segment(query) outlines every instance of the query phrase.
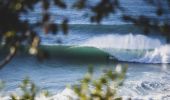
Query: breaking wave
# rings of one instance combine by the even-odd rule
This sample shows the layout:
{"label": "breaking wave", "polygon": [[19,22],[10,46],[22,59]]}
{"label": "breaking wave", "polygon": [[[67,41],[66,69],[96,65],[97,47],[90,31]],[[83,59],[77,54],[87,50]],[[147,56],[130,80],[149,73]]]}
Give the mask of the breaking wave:
{"label": "breaking wave", "polygon": [[119,60],[120,61],[134,62],[145,63],[170,63],[170,45],[166,44],[165,45],[165,40],[161,40],[157,38],[152,38],[142,35],[135,35],[131,34],[125,35],[120,35],[116,34],[118,35],[109,35],[97,37],[92,38],[88,40],[82,44],[80,44],[80,46],[87,47],[94,47],[99,49],[107,53],[112,57],[109,58],[115,58]]}

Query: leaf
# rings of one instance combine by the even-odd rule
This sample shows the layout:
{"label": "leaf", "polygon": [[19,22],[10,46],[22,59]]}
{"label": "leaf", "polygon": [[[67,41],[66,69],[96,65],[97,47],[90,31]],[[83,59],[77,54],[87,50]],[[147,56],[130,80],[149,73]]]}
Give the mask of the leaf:
{"label": "leaf", "polygon": [[47,13],[43,14],[42,22],[44,23],[49,21],[50,17],[51,16]]}
{"label": "leaf", "polygon": [[55,5],[59,6],[59,7],[64,9],[68,7],[67,6],[62,0],[54,0]]}
{"label": "leaf", "polygon": [[160,7],[159,7],[156,12],[157,15],[160,16],[163,14],[163,9]]}
{"label": "leaf", "polygon": [[48,0],[43,0],[42,2],[42,6],[44,10],[50,9],[49,8],[50,4]]}
{"label": "leaf", "polygon": [[68,20],[69,19],[65,18],[62,23],[61,25],[63,33],[65,34],[63,35],[67,35],[68,33]]}
{"label": "leaf", "polygon": [[58,26],[55,24],[50,24],[49,27],[50,25],[50,29],[52,33],[52,34],[56,34],[58,31]]}
{"label": "leaf", "polygon": [[82,9],[86,7],[86,4],[87,0],[78,0],[73,4],[73,8]]}

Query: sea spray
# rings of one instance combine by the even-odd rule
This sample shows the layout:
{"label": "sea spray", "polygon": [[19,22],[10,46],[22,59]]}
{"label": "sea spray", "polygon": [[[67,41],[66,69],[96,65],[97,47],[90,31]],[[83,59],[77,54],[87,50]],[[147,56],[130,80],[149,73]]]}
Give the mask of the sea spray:
{"label": "sea spray", "polygon": [[104,48],[121,49],[140,50],[149,49],[153,49],[161,46],[164,42],[165,41],[161,41],[157,38],[152,38],[142,35],[134,35],[131,33],[126,35],[114,34],[103,35],[101,36],[93,37],[84,42],[85,43],[79,44],[82,46],[88,46],[100,48]]}
{"label": "sea spray", "polygon": [[165,45],[158,48],[156,48],[152,51],[148,52],[144,55],[145,56],[138,60],[139,62],[152,63],[170,63],[170,45]]}

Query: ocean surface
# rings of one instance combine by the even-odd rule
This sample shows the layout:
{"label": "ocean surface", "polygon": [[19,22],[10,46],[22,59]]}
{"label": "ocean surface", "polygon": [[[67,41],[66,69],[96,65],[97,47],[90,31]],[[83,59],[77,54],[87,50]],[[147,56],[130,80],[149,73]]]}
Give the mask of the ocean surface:
{"label": "ocean surface", "polygon": [[[8,94],[18,92],[19,90],[19,83],[26,77],[30,77],[30,79],[34,81],[40,89],[47,90],[51,92],[55,100],[70,100],[66,97],[73,96],[74,92],[65,87],[68,85],[79,84],[79,82],[87,71],[89,65],[93,65],[95,70],[94,74],[96,77],[102,74],[103,70],[108,69],[112,69],[119,65],[123,65],[128,64],[128,70],[126,74],[126,78],[123,86],[121,86],[118,92],[119,95],[125,97],[123,98],[130,97],[136,100],[147,99],[145,100],[152,99],[161,100],[159,99],[169,100],[170,98],[170,45],[166,43],[165,37],[159,35],[155,32],[147,36],[140,34],[144,32],[136,27],[131,24],[133,23],[126,23],[121,20],[121,12],[117,11],[114,15],[110,15],[108,18],[104,19],[100,25],[94,23],[90,23],[88,16],[91,14],[88,9],[78,11],[70,8],[70,6],[65,10],[51,6],[50,10],[49,10],[52,15],[52,20],[56,23],[60,23],[63,18],[69,17],[69,34],[66,36],[59,33],[56,35],[49,34],[45,34],[41,29],[36,29],[41,38],[41,44],[44,49],[50,53],[50,59],[48,59],[43,62],[38,62],[35,57],[27,56],[23,54],[20,54],[13,59],[7,66],[0,70],[0,79],[4,81],[6,85],[1,94],[6,97]],[[151,17],[155,17],[154,11],[154,7],[148,5],[143,2],[143,0],[120,0],[122,5],[128,11],[125,13],[136,16],[142,14],[144,14]],[[37,3],[35,11],[30,13],[26,15],[21,15],[22,20],[28,19],[30,23],[34,23],[40,20],[42,12],[41,11],[40,4]],[[64,0],[71,6],[74,0]],[[94,4],[98,2],[98,0],[91,0],[90,4]]]}

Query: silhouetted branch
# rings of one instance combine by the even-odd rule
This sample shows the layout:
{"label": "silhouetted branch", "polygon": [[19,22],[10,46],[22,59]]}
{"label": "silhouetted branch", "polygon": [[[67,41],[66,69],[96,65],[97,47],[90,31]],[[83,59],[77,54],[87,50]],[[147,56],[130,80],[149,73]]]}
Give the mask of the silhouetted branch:
{"label": "silhouetted branch", "polygon": [[9,63],[16,54],[17,50],[17,47],[16,46],[12,46],[11,48],[10,46],[10,51],[8,55],[0,62],[0,69],[2,69],[5,65]]}

